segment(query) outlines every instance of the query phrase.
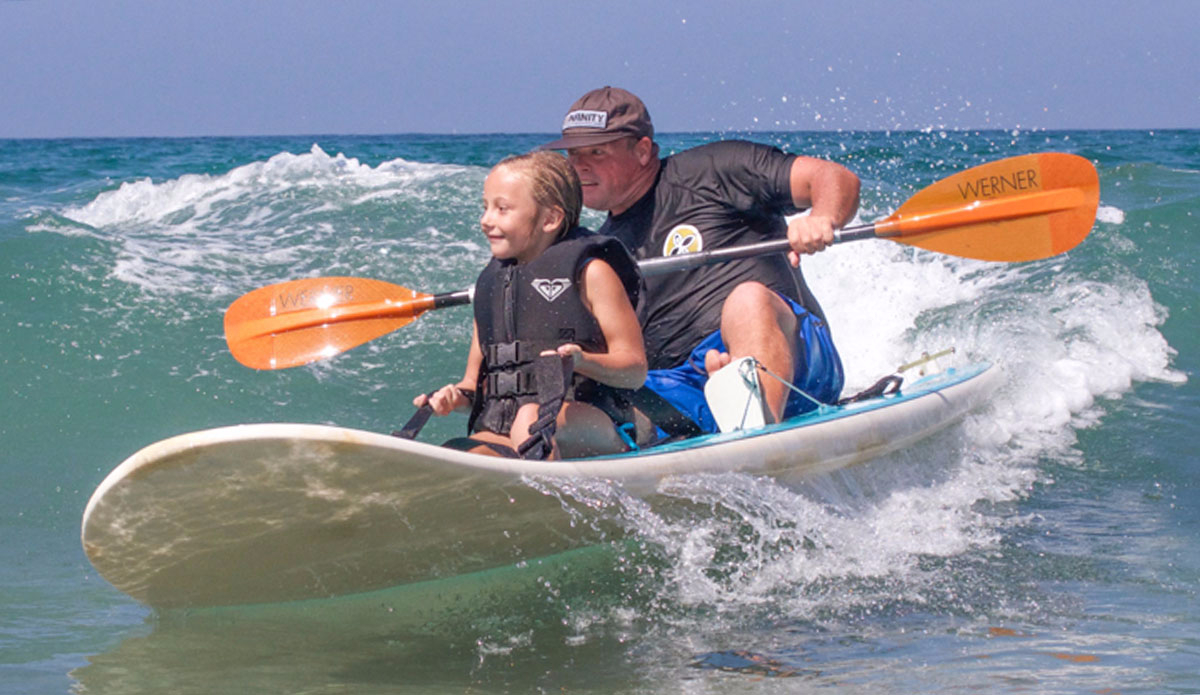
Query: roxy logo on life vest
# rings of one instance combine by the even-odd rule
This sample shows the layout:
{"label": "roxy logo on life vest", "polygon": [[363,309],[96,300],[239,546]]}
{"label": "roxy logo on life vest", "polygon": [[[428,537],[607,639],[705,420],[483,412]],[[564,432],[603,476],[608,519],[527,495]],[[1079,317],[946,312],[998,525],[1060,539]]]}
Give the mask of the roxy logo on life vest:
{"label": "roxy logo on life vest", "polygon": [[534,279],[531,283],[535,290],[545,298],[548,302],[552,302],[566,290],[571,286],[571,281],[567,278],[548,279],[540,278]]}

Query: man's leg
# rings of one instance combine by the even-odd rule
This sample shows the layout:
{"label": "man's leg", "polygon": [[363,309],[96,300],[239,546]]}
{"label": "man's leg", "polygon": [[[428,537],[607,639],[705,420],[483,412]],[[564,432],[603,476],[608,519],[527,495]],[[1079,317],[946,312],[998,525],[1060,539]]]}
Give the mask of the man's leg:
{"label": "man's leg", "polygon": [[[793,380],[793,358],[795,347],[796,317],[791,307],[774,291],[757,282],[745,282],[735,288],[722,306],[721,335],[728,352],[708,351],[705,356],[705,368],[710,374],[734,360],[746,356],[753,356],[768,370],[789,383]],[[774,378],[763,378],[761,382],[765,400],[776,422],[781,420],[789,394],[787,385]]]}

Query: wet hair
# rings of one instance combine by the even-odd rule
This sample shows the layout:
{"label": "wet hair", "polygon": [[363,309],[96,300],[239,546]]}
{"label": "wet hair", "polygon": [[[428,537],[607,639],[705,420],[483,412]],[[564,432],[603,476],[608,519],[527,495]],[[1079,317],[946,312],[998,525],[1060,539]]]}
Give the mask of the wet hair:
{"label": "wet hair", "polygon": [[539,209],[556,207],[562,210],[564,219],[558,233],[559,237],[579,224],[582,205],[582,190],[578,175],[563,155],[553,151],[540,150],[503,159],[494,168],[509,167],[522,173],[529,180],[532,190],[532,196]]}

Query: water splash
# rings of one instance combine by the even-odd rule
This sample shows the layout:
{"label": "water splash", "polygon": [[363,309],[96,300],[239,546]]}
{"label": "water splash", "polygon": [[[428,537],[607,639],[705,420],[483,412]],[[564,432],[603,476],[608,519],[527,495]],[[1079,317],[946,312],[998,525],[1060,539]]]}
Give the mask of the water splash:
{"label": "water splash", "polygon": [[[113,277],[152,293],[193,294],[199,289],[224,298],[246,287],[313,274],[366,273],[388,264],[390,256],[420,250],[427,263],[440,258],[433,249],[449,250],[451,259],[480,254],[482,246],[456,232],[462,220],[471,220],[475,210],[456,218],[454,213],[472,201],[483,173],[478,168],[444,164],[427,164],[394,159],[373,167],[341,154],[332,157],[315,144],[307,154],[280,153],[267,160],[244,165],[220,175],[190,174],[158,183],[147,178],[124,183],[84,205],[63,210],[63,216],[111,238],[118,248]],[[446,220],[450,238],[428,220]]]}

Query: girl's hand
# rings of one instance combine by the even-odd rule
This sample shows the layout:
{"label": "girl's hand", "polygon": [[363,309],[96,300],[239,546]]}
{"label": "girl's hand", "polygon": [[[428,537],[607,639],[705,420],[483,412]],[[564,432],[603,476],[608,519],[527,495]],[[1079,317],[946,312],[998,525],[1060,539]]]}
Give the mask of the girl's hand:
{"label": "girl's hand", "polygon": [[560,356],[570,356],[572,359],[572,367],[575,367],[584,360],[584,356],[582,348],[576,344],[562,344],[554,350],[548,350],[541,353],[542,356],[552,355],[556,354]]}
{"label": "girl's hand", "polygon": [[444,416],[461,407],[470,405],[469,399],[461,393],[457,384],[449,384],[437,390],[429,398],[424,394],[420,394],[414,398],[413,405],[420,408],[428,402],[435,415]]}

